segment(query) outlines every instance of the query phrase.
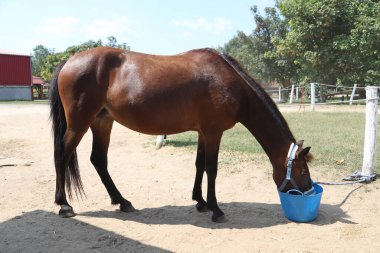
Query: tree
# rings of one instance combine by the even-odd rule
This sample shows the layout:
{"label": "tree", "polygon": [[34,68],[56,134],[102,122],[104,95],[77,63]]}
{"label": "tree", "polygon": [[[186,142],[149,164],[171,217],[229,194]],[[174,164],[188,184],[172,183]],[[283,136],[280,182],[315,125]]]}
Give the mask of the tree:
{"label": "tree", "polygon": [[34,62],[32,59],[32,67],[34,70],[33,74],[40,76],[46,81],[50,81],[55,70],[58,65],[62,62],[68,60],[72,56],[77,53],[93,48],[104,46],[108,46],[116,48],[120,48],[126,50],[130,50],[126,43],[118,44],[117,39],[113,36],[108,37],[108,38],[108,43],[104,45],[102,40],[95,41],[91,40],[80,44],[68,47],[65,51],[56,53],[55,54],[54,50],[49,50],[45,47],[41,45],[37,46],[34,50],[34,56],[33,54]]}
{"label": "tree", "polygon": [[354,83],[369,84],[380,84],[380,1],[376,0],[278,0],[275,8],[265,8],[265,16],[260,15],[255,6],[251,8],[256,26],[250,36],[240,32],[224,46],[222,50],[237,58],[249,71],[253,76],[268,81],[275,81],[287,87],[291,82],[316,82],[332,84],[350,85]]}
{"label": "tree", "polygon": [[33,49],[33,53],[31,58],[32,62],[32,75],[36,76],[40,76],[41,71],[46,61],[46,58],[50,55],[54,53],[54,51],[52,50],[50,50],[42,45],[38,45]]}
{"label": "tree", "polygon": [[265,8],[265,16],[261,16],[255,5],[251,9],[252,13],[253,11],[256,27],[251,36],[254,44],[255,54],[257,54],[261,62],[259,75],[264,79],[269,81],[273,80],[281,84],[285,87],[290,86],[291,80],[295,75],[296,71],[296,67],[294,64],[294,59],[284,51],[280,51],[279,47],[287,34],[287,21],[281,18],[276,8]]}
{"label": "tree", "polygon": [[258,74],[260,71],[260,66],[261,62],[260,62],[258,57],[255,57],[254,52],[256,51],[254,48],[255,44],[253,42],[251,37],[240,31],[238,31],[237,35],[224,45],[224,47],[217,49],[220,51],[228,54],[232,56],[238,60],[252,76],[262,78]]}
{"label": "tree", "polygon": [[67,48],[64,52],[68,54],[69,56],[69,57],[73,55],[82,51],[88,50],[89,49],[98,47],[103,46],[103,42],[100,40],[96,41],[90,40],[89,41],[82,43],[78,45],[74,45]]}
{"label": "tree", "polygon": [[108,39],[108,43],[105,45],[111,47],[118,48],[126,50],[127,50],[131,49],[126,45],[126,43],[119,44],[118,45],[117,40],[114,36],[110,36],[106,39]]}
{"label": "tree", "polygon": [[226,52],[239,60],[245,67],[250,74],[255,77],[267,82],[271,82],[275,81],[286,87],[290,85],[292,77],[296,76],[296,66],[293,59],[284,51],[279,51],[278,48],[281,45],[281,41],[284,40],[287,33],[287,25],[285,20],[281,18],[276,8],[265,7],[265,16],[262,16],[258,11],[256,6],[252,6],[251,10],[253,14],[256,27],[250,35],[246,35],[242,32],[238,32],[238,34],[225,45],[222,51]]}
{"label": "tree", "polygon": [[350,55],[352,55],[352,63],[355,67],[353,73],[349,76],[349,80],[353,82],[373,84],[380,84],[380,1],[371,0],[362,0],[357,6],[354,14],[355,16],[355,26],[352,28],[349,39],[349,47]]}
{"label": "tree", "polygon": [[305,79],[326,83],[344,83],[351,84],[356,82],[361,83],[375,83],[380,81],[379,63],[380,37],[380,2],[376,0],[311,0],[307,1],[291,0],[283,0],[279,2],[279,7],[289,26],[289,31],[285,39],[282,43],[283,49],[289,52],[296,59],[296,63],[300,69],[299,74]]}
{"label": "tree", "polygon": [[45,61],[45,64],[41,70],[40,75],[44,80],[49,81],[50,81],[57,66],[64,61],[68,59],[68,58],[72,55],[66,52],[59,52],[61,53],[57,53],[48,55]]}

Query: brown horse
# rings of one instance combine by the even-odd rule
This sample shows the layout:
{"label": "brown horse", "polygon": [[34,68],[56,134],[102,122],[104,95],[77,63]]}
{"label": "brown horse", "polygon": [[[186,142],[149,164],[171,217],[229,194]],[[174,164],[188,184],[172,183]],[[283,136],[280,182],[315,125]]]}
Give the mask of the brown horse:
{"label": "brown horse", "polygon": [[[93,140],[91,160],[108,192],[113,204],[119,204],[122,211],[127,212],[134,211],[132,204],[122,196],[111,179],[107,169],[107,155],[113,122],[116,121],[133,130],[150,135],[173,134],[191,130],[199,132],[196,162],[196,174],[192,197],[197,203],[196,208],[200,211],[212,210],[212,220],[218,222],[224,221],[225,216],[218,206],[215,191],[215,184],[219,147],[223,132],[240,122],[254,135],[268,156],[273,166],[273,179],[278,187],[283,184],[283,192],[292,189],[294,181],[302,192],[311,188],[311,181],[307,162],[310,157],[308,148],[302,149],[302,143],[298,143],[296,158],[289,163],[293,166],[292,183],[284,182],[287,169],[289,147],[295,140],[287,124],[275,104],[267,94],[242,68],[234,59],[211,49],[199,49],[172,56],[164,56],[150,55],[104,47],[78,53],[58,68],[52,81],[51,106],[51,114],[54,136],[54,154],[56,173],[56,184],[55,203],[62,206],[58,214],[63,217],[70,217],[76,215],[66,199],[65,184],[70,198],[73,190],[80,195],[83,191],[77,163],[76,148],[89,127],[93,134]],[[206,170],[207,177],[207,202],[203,199],[201,187],[203,175]],[[160,119],[162,114],[166,115],[165,120]]]}

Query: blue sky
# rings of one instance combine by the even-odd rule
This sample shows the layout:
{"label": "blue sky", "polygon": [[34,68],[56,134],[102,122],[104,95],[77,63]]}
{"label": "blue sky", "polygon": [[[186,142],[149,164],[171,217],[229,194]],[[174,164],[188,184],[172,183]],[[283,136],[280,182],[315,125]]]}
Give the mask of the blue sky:
{"label": "blue sky", "polygon": [[57,51],[63,51],[69,46],[81,43],[91,39],[96,40],[101,39],[105,42],[108,36],[113,35],[121,42],[125,42],[135,51],[157,54],[173,54],[200,47],[216,47],[224,44],[235,35],[238,30],[250,33],[254,27],[253,15],[250,11],[250,6],[257,5],[262,14],[264,7],[274,6],[275,0],[190,0],[186,1],[176,0],[85,0],[32,0],[0,0],[0,48],[21,53],[30,54],[35,46],[41,44]]}

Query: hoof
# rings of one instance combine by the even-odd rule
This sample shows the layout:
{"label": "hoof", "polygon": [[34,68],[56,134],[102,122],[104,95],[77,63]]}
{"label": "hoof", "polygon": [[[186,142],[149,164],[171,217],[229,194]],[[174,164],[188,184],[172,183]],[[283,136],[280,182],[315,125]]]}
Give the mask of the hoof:
{"label": "hoof", "polygon": [[135,209],[131,203],[126,203],[124,204],[120,204],[120,211],[128,213],[129,212],[134,212],[135,210]]}
{"label": "hoof", "polygon": [[197,211],[200,212],[206,212],[210,211],[208,208],[206,203],[202,204],[204,203],[197,203],[196,206]]}
{"label": "hoof", "polygon": [[214,209],[216,210],[213,210],[212,218],[211,218],[213,222],[220,223],[226,222],[227,220],[226,216],[224,215],[223,211],[218,208]]}
{"label": "hoof", "polygon": [[72,207],[67,205],[61,205],[61,209],[59,211],[59,216],[62,218],[68,218],[73,217],[77,214],[75,214]]}
{"label": "hoof", "polygon": [[213,216],[212,219],[213,222],[218,223],[224,223],[228,221],[225,215],[223,213],[223,215],[216,217]]}

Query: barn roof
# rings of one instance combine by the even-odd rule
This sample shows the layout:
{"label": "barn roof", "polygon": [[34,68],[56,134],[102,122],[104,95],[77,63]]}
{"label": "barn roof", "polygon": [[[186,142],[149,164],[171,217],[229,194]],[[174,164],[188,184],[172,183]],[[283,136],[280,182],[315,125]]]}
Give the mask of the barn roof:
{"label": "barn roof", "polygon": [[0,55],[9,55],[24,56],[31,56],[29,55],[20,53],[7,50],[1,49],[0,50]]}

